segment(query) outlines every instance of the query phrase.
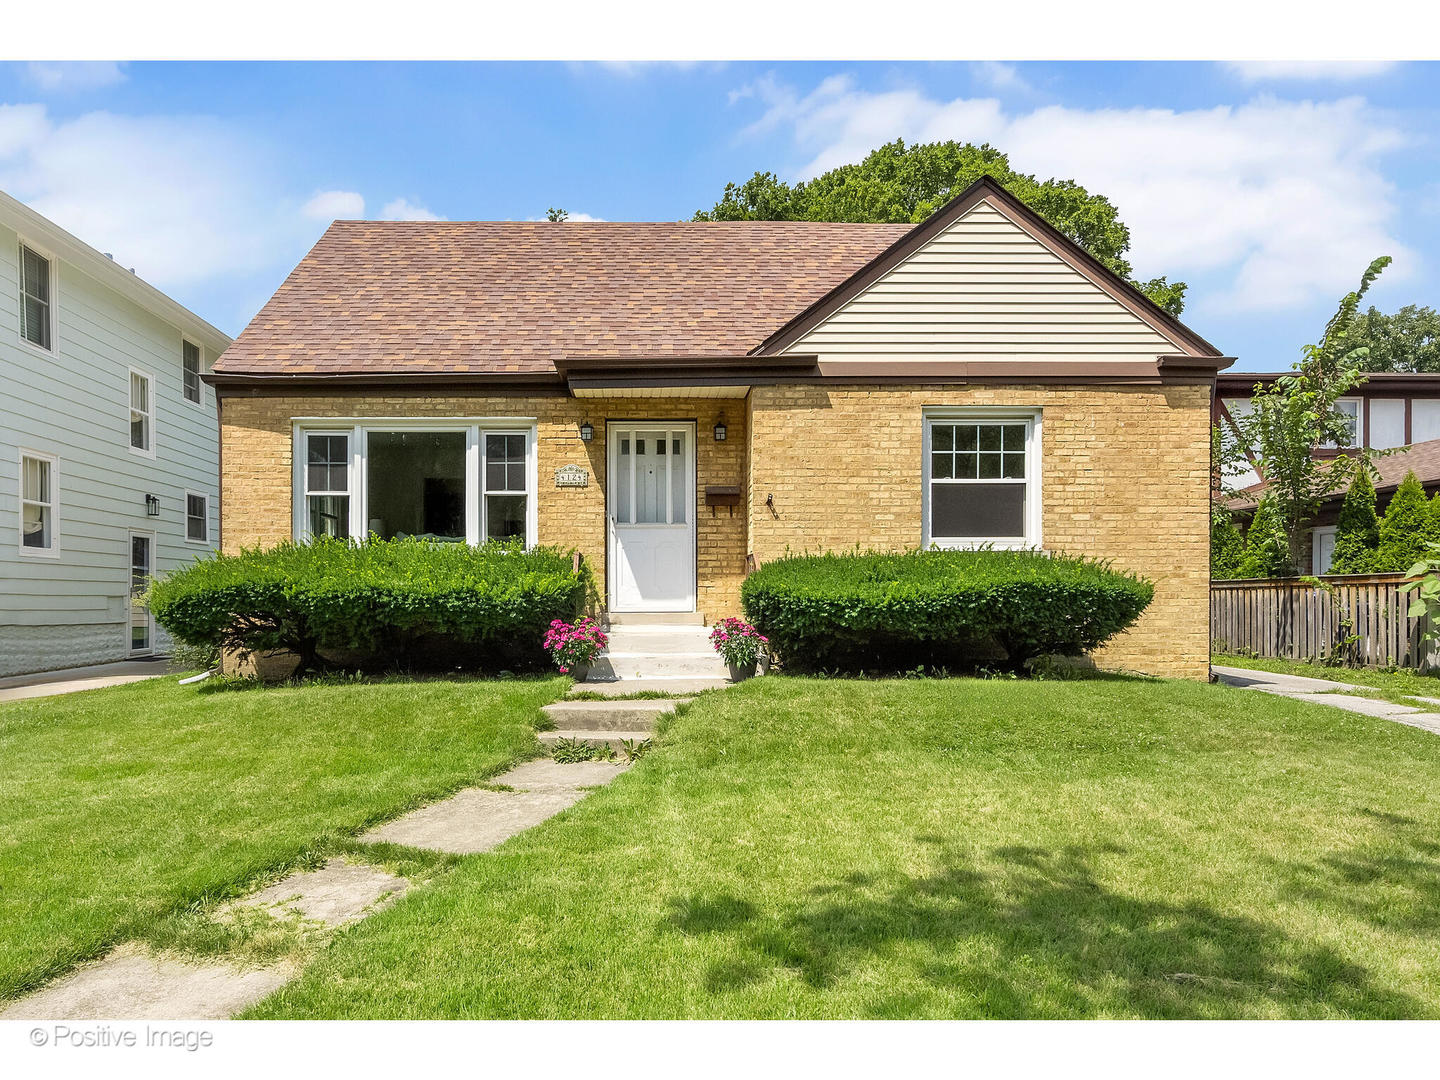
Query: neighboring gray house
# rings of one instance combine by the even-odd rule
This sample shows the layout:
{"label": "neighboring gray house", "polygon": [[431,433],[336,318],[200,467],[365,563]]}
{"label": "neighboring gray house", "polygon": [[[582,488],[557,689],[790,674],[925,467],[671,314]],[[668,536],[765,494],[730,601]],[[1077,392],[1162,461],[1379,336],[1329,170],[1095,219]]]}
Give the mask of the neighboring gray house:
{"label": "neighboring gray house", "polygon": [[149,577],[211,552],[219,543],[218,427],[215,392],[200,377],[231,339],[126,269],[0,191],[0,676],[153,654],[169,645],[146,610],[132,601]]}

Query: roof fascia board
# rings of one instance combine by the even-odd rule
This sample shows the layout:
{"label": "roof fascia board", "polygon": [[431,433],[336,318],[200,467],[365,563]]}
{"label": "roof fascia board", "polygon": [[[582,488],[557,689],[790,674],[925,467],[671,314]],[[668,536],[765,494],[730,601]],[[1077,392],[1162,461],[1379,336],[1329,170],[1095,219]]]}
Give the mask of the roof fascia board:
{"label": "roof fascia board", "polygon": [[6,193],[0,190],[0,222],[24,237],[32,237],[48,246],[56,256],[98,282],[179,329],[188,336],[200,339],[198,343],[220,354],[233,340],[213,325],[119,264]]}

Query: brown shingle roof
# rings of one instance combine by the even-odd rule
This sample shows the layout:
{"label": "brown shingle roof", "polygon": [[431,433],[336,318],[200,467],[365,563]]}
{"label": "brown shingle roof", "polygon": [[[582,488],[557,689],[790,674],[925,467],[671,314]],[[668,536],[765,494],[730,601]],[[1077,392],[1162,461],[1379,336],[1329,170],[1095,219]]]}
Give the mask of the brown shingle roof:
{"label": "brown shingle roof", "polygon": [[408,373],[553,373],[556,360],[582,356],[687,357],[743,355],[910,230],[909,225],[791,222],[650,223],[338,222],[332,225],[215,365],[215,373],[235,375],[338,375]]}
{"label": "brown shingle roof", "polygon": [[[1421,483],[1429,489],[1440,485],[1440,440],[1430,440],[1413,444],[1390,455],[1376,458],[1374,462],[1377,474],[1374,487],[1381,494],[1397,489],[1408,473],[1413,471]],[[1268,484],[1261,482],[1246,487],[1230,501],[1231,508],[1238,511],[1253,510]],[[1343,499],[1348,487],[1332,489],[1325,497],[1326,501]]]}

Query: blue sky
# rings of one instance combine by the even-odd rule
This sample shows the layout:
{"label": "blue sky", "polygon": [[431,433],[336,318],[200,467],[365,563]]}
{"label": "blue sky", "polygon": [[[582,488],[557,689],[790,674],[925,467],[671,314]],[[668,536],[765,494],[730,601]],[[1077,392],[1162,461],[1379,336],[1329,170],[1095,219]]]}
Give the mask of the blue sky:
{"label": "blue sky", "polygon": [[1131,257],[1140,277],[1165,274],[1191,282],[1185,321],[1252,370],[1287,368],[1375,254],[1397,258],[1371,297],[1383,309],[1440,301],[1440,68],[1432,64],[1017,63],[375,64],[227,63],[0,64],[0,187],[123,262],[231,334],[237,333],[335,216],[519,219],[541,217],[549,205],[607,220],[679,220],[716,201],[725,183],[768,168],[793,181],[859,156],[889,138],[990,141],[1021,171],[1072,178],[1114,200],[1133,233]]}

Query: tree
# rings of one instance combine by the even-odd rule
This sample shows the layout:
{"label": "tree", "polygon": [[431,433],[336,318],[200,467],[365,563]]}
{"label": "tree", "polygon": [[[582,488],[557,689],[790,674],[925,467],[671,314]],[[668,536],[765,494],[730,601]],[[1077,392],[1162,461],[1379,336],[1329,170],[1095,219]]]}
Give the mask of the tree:
{"label": "tree", "polygon": [[1353,347],[1366,347],[1369,351],[1361,367],[1368,372],[1440,372],[1440,313],[1428,306],[1406,305],[1393,314],[1385,314],[1372,306],[1366,312],[1358,314],[1347,329],[1347,339]]}
{"label": "tree", "polygon": [[[1125,255],[1130,245],[1130,232],[1119,218],[1117,208],[1104,196],[1092,194],[1072,180],[1045,179],[1013,171],[1005,154],[991,146],[951,141],[909,145],[898,139],[869,153],[860,163],[839,166],[807,182],[788,184],[769,172],[757,172],[743,184],[727,183],[721,198],[709,211],[697,211],[694,221],[793,220],[917,224],[980,177],[989,174],[1054,227],[1110,269],[1129,280],[1133,271]],[[1161,277],[1133,284],[1173,316],[1183,309],[1186,284]]]}
{"label": "tree", "polygon": [[1288,542],[1277,501],[1267,492],[1261,499],[1245,537],[1245,552],[1235,575],[1241,578],[1266,578],[1282,576],[1292,572]]}
{"label": "tree", "polygon": [[1379,543],[1373,571],[1380,573],[1404,572],[1428,553],[1428,544],[1439,539],[1427,496],[1414,471],[1408,472],[1393,496],[1379,524]]}
{"label": "tree", "polygon": [[551,207],[547,209],[546,218],[547,222],[556,223],[563,222],[569,219],[568,211],[562,208]]}
{"label": "tree", "polygon": [[1379,520],[1376,507],[1376,494],[1368,470],[1361,469],[1346,494],[1338,517],[1336,538],[1330,570],[1334,574],[1361,574],[1374,572],[1376,555],[1379,544]]}
{"label": "tree", "polygon": [[1221,502],[1216,501],[1212,503],[1211,522],[1211,576],[1213,580],[1224,580],[1237,577],[1245,555],[1245,543],[1241,533],[1235,524],[1232,516]]}
{"label": "tree", "polygon": [[1347,486],[1359,471],[1369,469],[1377,451],[1355,447],[1328,459],[1318,458],[1312,450],[1325,446],[1347,446],[1351,438],[1351,418],[1340,412],[1335,403],[1365,379],[1359,366],[1365,355],[1364,347],[1350,348],[1345,334],[1366,291],[1391,260],[1387,256],[1374,260],[1363,274],[1359,288],[1343,297],[1317,344],[1305,346],[1293,374],[1284,375],[1269,386],[1256,386],[1250,412],[1232,421],[1232,437],[1226,440],[1224,456],[1228,464],[1238,462],[1247,447],[1266,483],[1266,497],[1271,499],[1288,544],[1283,574],[1294,574],[1299,566],[1308,524],[1329,492]]}

